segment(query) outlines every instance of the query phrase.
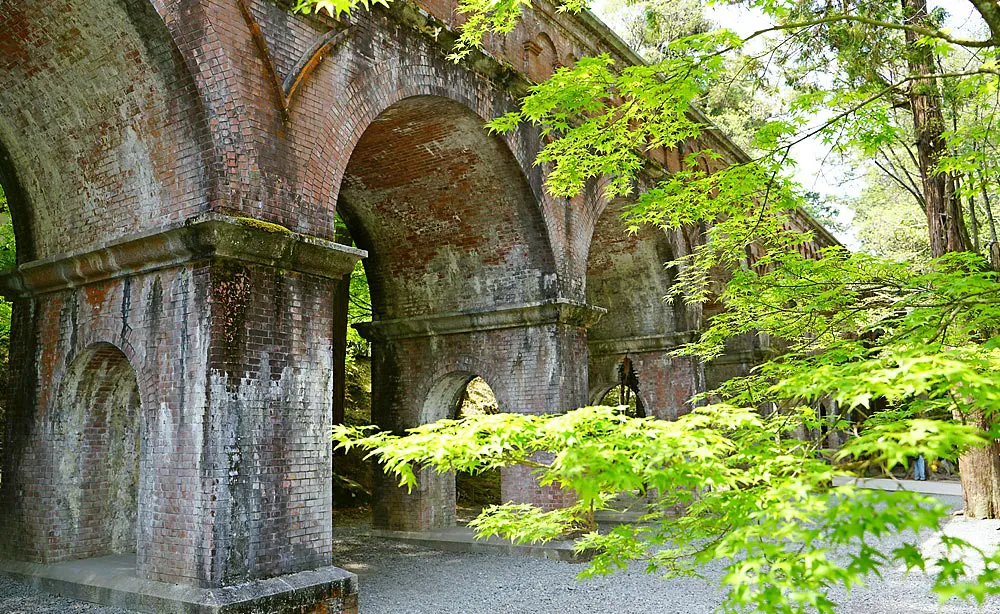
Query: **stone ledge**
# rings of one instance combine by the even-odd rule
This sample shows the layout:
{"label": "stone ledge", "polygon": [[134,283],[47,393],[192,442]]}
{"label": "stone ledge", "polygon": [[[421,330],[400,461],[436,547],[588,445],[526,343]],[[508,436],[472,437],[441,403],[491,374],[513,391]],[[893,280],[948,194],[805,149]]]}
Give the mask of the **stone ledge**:
{"label": "stone ledge", "polygon": [[48,565],[0,560],[0,572],[47,592],[74,599],[115,607],[160,614],[236,614],[266,612],[270,614],[287,614],[303,612],[328,612],[332,614],[356,614],[358,585],[354,574],[332,566],[247,583],[236,586],[210,589],[136,578],[134,555],[115,555]]}
{"label": "stone ledge", "polygon": [[115,278],[144,273],[206,259],[220,259],[266,265],[281,269],[335,279],[350,273],[356,261],[367,256],[365,251],[317,238],[291,232],[283,227],[252,219],[210,213],[191,218],[185,223],[133,235],[82,253],[60,255],[23,264],[15,270],[0,273],[0,295],[11,297],[35,296]]}
{"label": "stone ledge", "polygon": [[963,497],[963,490],[961,482],[928,480],[921,481],[905,479],[869,478],[856,478],[839,476],[833,478],[833,484],[837,486],[845,484],[853,484],[860,488],[875,489],[889,491],[904,490],[926,494],[956,497]]}
{"label": "stone ledge", "polygon": [[763,362],[768,358],[768,354],[764,351],[760,349],[754,349],[750,350],[728,350],[719,356],[707,362],[706,365],[710,367],[735,365],[742,364],[758,364]]}
{"label": "stone ledge", "polygon": [[473,530],[462,526],[424,531],[401,531],[374,529],[367,532],[369,536],[399,541],[441,551],[468,553],[496,553],[577,563],[586,562],[592,559],[594,553],[589,551],[577,552],[573,540],[553,541],[541,544],[518,544],[496,537],[485,539],[477,539]]}
{"label": "stone ledge", "polygon": [[651,352],[660,352],[671,351],[698,339],[698,331],[682,331],[656,335],[590,340],[588,344],[590,355],[597,356]]}
{"label": "stone ledge", "polygon": [[564,324],[586,328],[594,325],[607,311],[602,308],[561,299],[503,308],[491,311],[449,313],[387,320],[379,320],[354,325],[361,335],[367,340],[389,340],[424,337],[552,324]]}

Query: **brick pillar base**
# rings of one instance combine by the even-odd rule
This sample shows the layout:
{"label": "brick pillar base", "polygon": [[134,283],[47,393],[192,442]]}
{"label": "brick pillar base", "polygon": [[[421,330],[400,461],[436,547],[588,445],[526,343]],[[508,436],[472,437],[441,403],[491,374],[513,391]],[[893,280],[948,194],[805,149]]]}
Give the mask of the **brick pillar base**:
{"label": "brick pillar base", "polygon": [[373,478],[373,526],[380,529],[400,531],[414,531],[429,530],[456,525],[455,484],[455,476],[452,472],[440,474],[428,469],[417,472],[417,486],[409,493],[406,488],[398,487],[396,477],[386,475],[377,469]]}

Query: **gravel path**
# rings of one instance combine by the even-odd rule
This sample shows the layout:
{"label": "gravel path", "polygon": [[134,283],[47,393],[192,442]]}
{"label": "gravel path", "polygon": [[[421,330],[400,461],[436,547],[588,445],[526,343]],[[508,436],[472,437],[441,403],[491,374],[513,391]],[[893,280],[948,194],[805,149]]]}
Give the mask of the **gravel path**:
{"label": "gravel path", "polygon": [[[723,595],[714,581],[721,577],[720,567],[705,569],[706,581],[692,578],[664,580],[646,575],[639,569],[581,582],[574,577],[584,566],[561,562],[490,554],[463,554],[439,552],[377,539],[342,536],[338,558],[341,566],[359,575],[361,614],[418,614],[519,613],[710,614],[719,604]],[[973,604],[953,602],[940,607],[930,591],[930,580],[921,574],[904,575],[901,568],[886,571],[884,581],[872,580],[868,587],[846,594],[842,591],[831,596],[845,614],[966,614],[980,611],[990,614],[1000,613],[1000,599],[989,602],[981,611]],[[959,517],[951,520],[945,532],[964,537],[989,548],[1000,543],[1000,521],[972,521]],[[899,541],[885,540],[887,550]],[[926,540],[925,547],[933,547],[933,539]]]}
{"label": "gravel path", "polygon": [[14,581],[0,573],[0,614],[63,614],[75,613],[98,614],[134,614],[130,611],[124,610],[118,608],[104,607],[42,593],[26,585]]}
{"label": "gravel path", "polygon": [[[575,579],[582,565],[495,554],[465,554],[441,552],[382,539],[358,536],[354,529],[337,528],[336,564],[360,576],[360,609],[362,614],[487,614],[520,613],[709,614],[721,601],[720,589],[711,581],[721,576],[719,567],[706,569],[708,580],[686,579],[664,581],[635,570],[583,582]],[[980,611],[989,614],[1000,613],[1000,599],[988,603],[982,610],[969,603],[953,602],[940,607],[929,592],[930,580],[921,574],[904,575],[901,569],[887,570],[884,580],[875,580],[863,589],[831,595],[845,614],[966,614]],[[0,576],[0,614],[85,612],[89,614],[129,614],[121,609],[99,607],[41,594],[28,587]],[[1000,521],[974,521],[955,516],[944,529],[948,534],[959,535],[989,549],[1000,543]],[[934,535],[928,535],[923,547],[934,548]],[[886,550],[899,541],[895,539],[885,541]]]}

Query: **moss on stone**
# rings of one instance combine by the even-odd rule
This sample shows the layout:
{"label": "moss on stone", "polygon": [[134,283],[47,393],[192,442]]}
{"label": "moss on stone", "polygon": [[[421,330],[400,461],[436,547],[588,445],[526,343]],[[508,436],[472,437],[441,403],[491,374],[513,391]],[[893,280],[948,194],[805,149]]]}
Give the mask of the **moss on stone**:
{"label": "moss on stone", "polygon": [[245,217],[237,217],[236,219],[241,225],[266,232],[277,234],[289,235],[293,234],[291,230],[281,225],[253,218]]}

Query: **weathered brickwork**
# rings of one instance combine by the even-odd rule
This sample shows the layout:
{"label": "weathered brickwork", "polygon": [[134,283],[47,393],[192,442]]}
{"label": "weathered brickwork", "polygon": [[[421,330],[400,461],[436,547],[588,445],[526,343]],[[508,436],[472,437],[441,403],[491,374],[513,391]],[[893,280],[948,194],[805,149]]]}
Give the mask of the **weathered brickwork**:
{"label": "weathered brickwork", "polygon": [[42,258],[111,240],[173,220],[181,220],[208,207],[211,137],[200,106],[198,91],[172,39],[149,3],[129,0],[124,9],[115,3],[92,0],[80,2],[6,2],[0,10],[0,135],[32,212],[17,216],[20,261]]}
{"label": "weathered brickwork", "polygon": [[[39,296],[19,300],[15,348],[35,361],[20,374],[8,418],[9,447],[4,447],[3,517],[6,554],[43,562],[136,551],[136,573],[150,579],[208,587],[220,587],[331,565],[331,445],[324,430],[331,420],[332,322],[329,310],[337,278],[352,267],[359,254],[270,227],[228,218],[209,218],[74,259],[22,267],[22,283]],[[329,277],[295,271],[324,264],[315,250],[331,250],[339,261],[326,261]],[[77,281],[83,282],[63,291],[53,287]]]}
{"label": "weathered brickwork", "polygon": [[334,283],[329,280],[289,274],[270,268],[229,263],[212,264],[212,337],[221,340],[209,353],[208,425],[204,479],[212,481],[214,523],[211,547],[213,584],[234,584],[246,579],[290,573],[331,563],[331,447],[326,430],[332,419],[331,310]]}
{"label": "weathered brickwork", "polygon": [[558,294],[554,259],[534,197],[515,159],[501,141],[484,135],[482,119],[460,104],[438,96],[416,96],[392,105],[373,121],[355,147],[341,187],[338,207],[361,246],[371,254],[366,264],[377,318],[393,318],[460,311],[478,311],[553,298]]}
{"label": "weathered brickwork", "polygon": [[[543,1],[509,35],[488,37],[484,51],[457,65],[445,58],[459,20],[453,0],[401,1],[344,19],[293,15],[284,0],[28,0],[0,3],[0,179],[10,198],[18,245],[19,271],[0,277],[0,290],[15,299],[12,374],[4,436],[0,515],[3,555],[43,563],[134,550],[138,576],[207,588],[225,587],[332,565],[331,451],[325,428],[333,419],[338,321],[333,306],[360,251],[332,244],[338,212],[362,250],[373,293],[374,418],[395,431],[449,415],[463,386],[476,374],[487,380],[505,410],[532,413],[561,411],[585,404],[616,383],[617,366],[628,356],[646,406],[665,419],[678,416],[689,396],[720,373],[667,355],[702,325],[703,310],[662,303],[674,277],[662,263],[692,250],[700,231],[624,233],[617,221],[623,203],[608,204],[597,180],[575,199],[554,198],[543,190],[545,169],[533,164],[542,141],[530,126],[503,137],[490,135],[481,123],[512,109],[529,84],[582,57],[607,52],[624,64],[638,60],[593,17],[562,15]],[[379,526],[414,529],[454,523],[454,477],[426,475],[413,495],[382,484],[375,514]],[[502,497],[555,508],[572,495],[538,486],[528,471],[505,471]],[[349,584],[325,584],[309,599],[332,611],[353,611],[357,598]],[[722,135],[711,132],[683,149],[713,148],[725,158],[702,163],[713,169],[742,156]],[[683,150],[655,151],[649,156],[669,172],[679,169]]]}
{"label": "weathered brickwork", "polygon": [[[92,446],[91,441],[67,412],[99,409],[102,404],[119,410],[128,409],[92,389],[115,379],[135,379],[143,414],[130,417],[133,430],[140,429],[138,495],[132,506],[137,517],[129,551],[139,551],[138,569],[154,579],[194,582],[198,579],[196,543],[202,495],[197,472],[198,450],[193,446],[201,437],[199,420],[192,419],[204,409],[205,389],[199,389],[197,374],[205,369],[204,346],[198,336],[183,333],[201,328],[201,306],[206,300],[203,269],[186,268],[179,271],[104,282],[20,302],[18,308],[34,313],[34,325],[14,330],[17,336],[37,331],[34,377],[23,373],[15,399],[34,398],[34,407],[11,403],[10,424],[27,438],[18,442],[22,450],[6,450],[7,466],[21,469],[13,472],[6,470],[2,493],[7,511],[2,520],[18,540],[7,546],[41,563],[111,552],[87,551],[82,533],[87,528],[71,498],[92,477],[87,474],[108,459],[63,453],[68,445]],[[89,364],[104,354],[118,357],[113,370],[126,372],[112,378]],[[31,485],[37,495],[17,497],[19,484]]]}
{"label": "weathered brickwork", "polygon": [[[586,365],[586,335],[578,313],[572,317],[556,313],[528,313],[528,309],[519,311],[519,320],[529,322],[528,326],[508,327],[507,322],[472,324],[481,330],[461,333],[452,316],[432,320],[424,331],[396,330],[389,324],[369,328],[373,340],[373,382],[392,382],[373,387],[373,420],[382,426],[399,432],[416,425],[454,416],[459,398],[466,384],[477,375],[489,384],[502,411],[537,414],[576,408],[587,403]],[[381,527],[404,530],[444,526],[455,522],[454,476],[423,472],[418,488],[409,494],[395,486],[391,477],[379,481],[374,520]],[[501,472],[501,495],[503,499],[534,503],[549,509],[563,506],[570,496],[553,488],[539,488],[527,472],[517,468]]]}

